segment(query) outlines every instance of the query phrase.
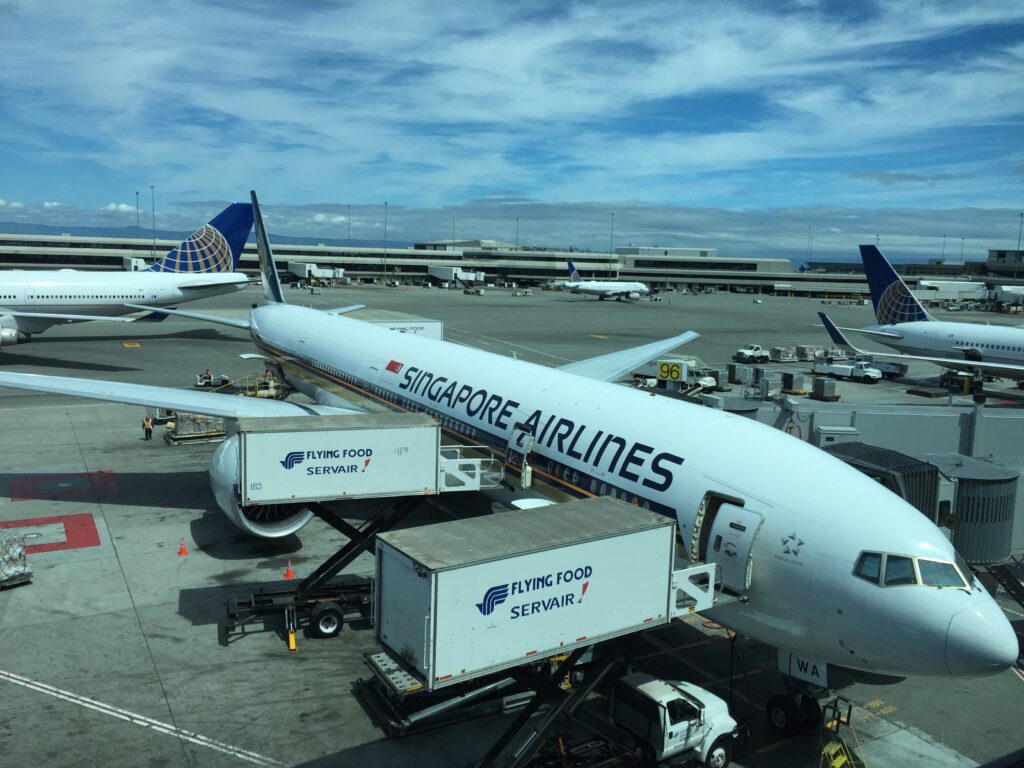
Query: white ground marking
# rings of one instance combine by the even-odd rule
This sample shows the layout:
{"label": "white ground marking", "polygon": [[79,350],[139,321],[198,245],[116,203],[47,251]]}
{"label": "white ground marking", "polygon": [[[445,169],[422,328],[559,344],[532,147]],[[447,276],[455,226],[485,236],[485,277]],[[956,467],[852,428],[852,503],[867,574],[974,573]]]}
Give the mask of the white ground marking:
{"label": "white ground marking", "polygon": [[151,730],[180,738],[202,747],[206,747],[256,765],[278,768],[285,765],[270,758],[199,735],[156,720],[35,681],[16,674],[0,670],[0,679],[70,702]]}

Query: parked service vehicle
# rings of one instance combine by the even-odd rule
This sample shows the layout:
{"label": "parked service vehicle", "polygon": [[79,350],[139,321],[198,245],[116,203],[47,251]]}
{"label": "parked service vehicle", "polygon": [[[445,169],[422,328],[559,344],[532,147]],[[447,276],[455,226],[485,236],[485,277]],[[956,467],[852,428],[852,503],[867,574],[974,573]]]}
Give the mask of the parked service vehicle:
{"label": "parked service vehicle", "polygon": [[815,364],[812,369],[815,374],[823,375],[836,378],[847,379],[864,383],[877,383],[882,377],[882,372],[865,361],[838,362],[834,360]]}
{"label": "parked service vehicle", "polygon": [[904,363],[893,362],[889,361],[876,361],[870,356],[856,357],[855,362],[864,362],[880,371],[885,379],[893,379],[902,377],[907,375],[908,369],[908,365]]}
{"label": "parked service vehicle", "polygon": [[610,700],[610,717],[616,725],[633,735],[652,762],[665,760],[690,753],[708,768],[724,768],[730,764],[733,752],[733,744],[738,732],[737,723],[729,714],[727,705],[722,699],[688,682],[663,680],[644,673],[637,672],[622,677],[616,684]]}
{"label": "parked service vehicle", "polygon": [[212,374],[209,370],[195,375],[195,387],[220,387],[231,383],[230,377],[224,374]]}
{"label": "parked service vehicle", "polygon": [[769,352],[757,344],[749,344],[735,352],[733,358],[736,362],[747,363],[759,363],[768,362],[770,358]]}

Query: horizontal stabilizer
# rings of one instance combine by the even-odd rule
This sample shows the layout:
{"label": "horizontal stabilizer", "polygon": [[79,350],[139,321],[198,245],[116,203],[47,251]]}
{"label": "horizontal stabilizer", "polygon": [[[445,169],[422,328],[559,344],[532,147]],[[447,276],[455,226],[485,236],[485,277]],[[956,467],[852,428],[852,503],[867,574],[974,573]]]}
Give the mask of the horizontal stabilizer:
{"label": "horizontal stabilizer", "polygon": [[362,412],[355,409],[314,405],[301,405],[284,401],[263,399],[191,390],[107,381],[18,373],[0,372],[0,387],[5,387],[136,405],[165,408],[178,411],[230,418],[253,417],[298,416],[329,413],[338,414]]}
{"label": "horizontal stabilizer", "polygon": [[859,333],[882,339],[902,339],[904,335],[897,333],[861,328],[851,328],[841,327],[840,330]]}
{"label": "horizontal stabilizer", "polygon": [[173,315],[247,330],[251,328],[249,320],[242,318],[232,318],[220,316],[215,316],[167,308],[151,307],[142,305],[126,304],[125,306],[158,314]]}
{"label": "horizontal stabilizer", "polygon": [[329,310],[326,310],[326,314],[335,315],[342,315],[365,308],[367,305],[357,304]]}
{"label": "horizontal stabilizer", "polygon": [[824,312],[817,313],[830,337],[833,344],[844,349],[856,352],[862,351],[853,346],[842,332]]}
{"label": "horizontal stabilizer", "polygon": [[615,381],[633,372],[643,365],[680,346],[698,337],[699,333],[688,331],[677,336],[667,339],[559,366],[559,370],[602,381]]}

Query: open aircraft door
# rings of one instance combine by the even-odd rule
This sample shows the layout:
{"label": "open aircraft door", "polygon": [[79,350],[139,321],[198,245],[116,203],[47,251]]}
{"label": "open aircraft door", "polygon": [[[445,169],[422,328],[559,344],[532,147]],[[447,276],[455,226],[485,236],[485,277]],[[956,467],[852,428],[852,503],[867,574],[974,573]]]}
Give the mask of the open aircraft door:
{"label": "open aircraft door", "polygon": [[752,550],[754,542],[764,522],[762,515],[749,509],[725,503],[720,505],[712,523],[705,560],[719,565],[723,586],[735,592],[743,593],[751,586]]}
{"label": "open aircraft door", "polygon": [[532,470],[528,462],[528,457],[534,446],[535,442],[532,428],[528,427],[525,423],[520,421],[515,423],[507,445],[506,458],[506,466],[519,470],[520,476],[520,488],[526,491],[532,484]]}

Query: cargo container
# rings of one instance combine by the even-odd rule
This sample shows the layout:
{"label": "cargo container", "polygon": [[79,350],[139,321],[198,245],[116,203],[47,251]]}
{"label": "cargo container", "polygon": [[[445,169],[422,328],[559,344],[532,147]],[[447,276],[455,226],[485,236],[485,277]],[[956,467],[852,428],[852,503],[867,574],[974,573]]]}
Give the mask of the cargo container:
{"label": "cargo container", "polygon": [[678,612],[674,566],[675,526],[673,519],[609,498],[599,498],[385,533],[377,537],[374,607],[378,642],[403,662],[430,691],[668,622]]}
{"label": "cargo container", "polygon": [[296,501],[326,500],[437,493],[440,480],[440,432],[437,421],[427,414],[384,414],[238,419],[241,505],[285,503]]}

